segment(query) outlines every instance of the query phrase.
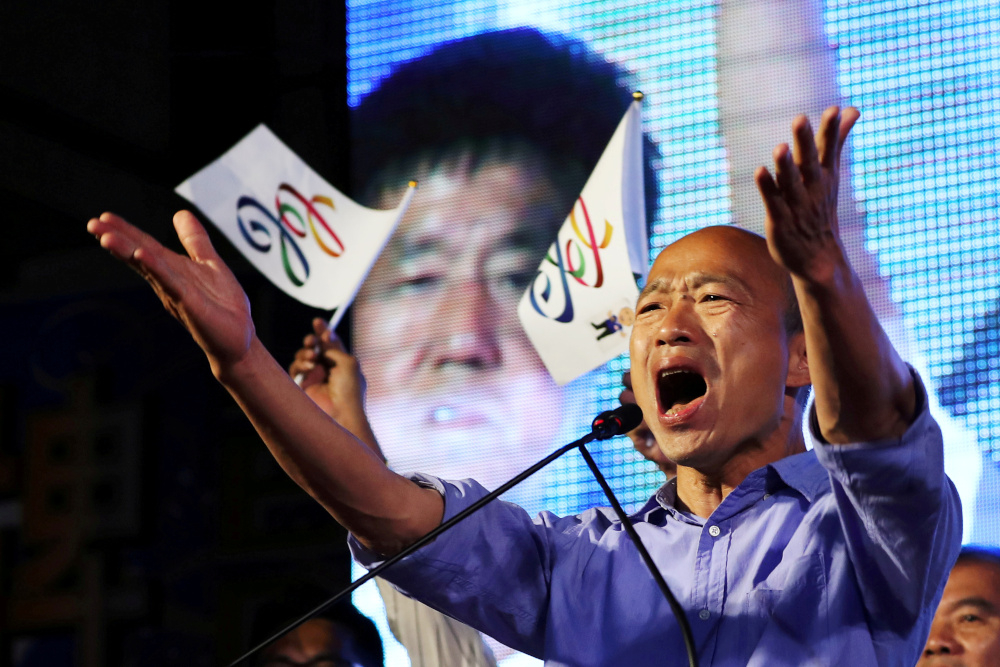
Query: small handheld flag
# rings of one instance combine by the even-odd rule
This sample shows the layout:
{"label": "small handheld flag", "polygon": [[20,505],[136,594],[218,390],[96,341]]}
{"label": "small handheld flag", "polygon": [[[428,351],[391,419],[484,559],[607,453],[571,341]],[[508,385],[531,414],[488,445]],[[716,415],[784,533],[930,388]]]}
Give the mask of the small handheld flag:
{"label": "small handheld flag", "polygon": [[412,183],[396,210],[373,210],[355,203],[326,182],[271,132],[262,123],[222,156],[179,185],[176,192],[197,206],[261,273],[283,291],[305,304],[334,311],[329,319],[331,329],[336,325],[397,225],[412,198],[416,183]]}
{"label": "small handheld flag", "polygon": [[557,383],[565,384],[627,350],[638,291],[636,279],[649,271],[643,184],[642,141],[640,104],[642,93],[635,93],[635,98],[615,132],[519,304],[518,312],[521,323],[543,362]]}

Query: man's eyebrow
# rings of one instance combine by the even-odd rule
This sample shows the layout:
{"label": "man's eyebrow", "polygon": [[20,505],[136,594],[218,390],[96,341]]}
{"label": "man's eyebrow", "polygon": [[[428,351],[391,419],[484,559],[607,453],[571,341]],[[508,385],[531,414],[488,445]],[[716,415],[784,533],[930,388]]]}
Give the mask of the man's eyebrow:
{"label": "man's eyebrow", "polygon": [[[734,275],[703,272],[696,272],[685,278],[689,288],[696,289],[708,284],[721,284],[737,288],[746,293],[750,292],[749,286],[742,280]],[[657,291],[672,292],[669,281],[663,278],[657,278],[646,285],[641,292],[638,299],[640,301],[649,294]]]}
{"label": "man's eyebrow", "polygon": [[415,233],[404,234],[400,236],[398,244],[398,251],[404,259],[411,259],[415,256],[423,255],[436,252],[441,252],[444,250],[445,240],[441,234],[413,232]]}
{"label": "man's eyebrow", "polygon": [[997,605],[987,599],[977,596],[971,596],[959,600],[952,604],[952,610],[956,610],[964,606],[970,606],[978,608],[986,613],[996,614],[998,610]]}
{"label": "man's eyebrow", "polygon": [[637,300],[637,302],[641,302],[648,294],[658,291],[668,291],[668,282],[662,278],[657,278],[646,285],[641,291]]}

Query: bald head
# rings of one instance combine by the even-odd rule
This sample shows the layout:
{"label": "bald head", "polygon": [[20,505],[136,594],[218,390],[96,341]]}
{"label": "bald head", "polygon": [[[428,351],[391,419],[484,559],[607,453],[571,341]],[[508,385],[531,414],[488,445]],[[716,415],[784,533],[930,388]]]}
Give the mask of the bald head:
{"label": "bald head", "polygon": [[799,309],[790,274],[772,259],[765,237],[738,227],[721,225],[706,227],[687,234],[665,248],[656,259],[658,263],[662,256],[666,261],[675,253],[684,254],[693,249],[701,250],[707,245],[722,257],[728,256],[750,263],[764,277],[776,285],[780,285],[786,301],[784,318],[786,332],[790,335],[802,331],[803,326]]}
{"label": "bald head", "polygon": [[663,250],[650,269],[649,280],[638,301],[630,345],[632,382],[636,399],[665,455],[682,467],[717,472],[742,450],[785,455],[803,445],[797,425],[802,413],[799,398],[809,383],[804,336],[789,333],[790,278],[785,270],[771,259],[765,239],[736,227],[709,227],[683,237]]}

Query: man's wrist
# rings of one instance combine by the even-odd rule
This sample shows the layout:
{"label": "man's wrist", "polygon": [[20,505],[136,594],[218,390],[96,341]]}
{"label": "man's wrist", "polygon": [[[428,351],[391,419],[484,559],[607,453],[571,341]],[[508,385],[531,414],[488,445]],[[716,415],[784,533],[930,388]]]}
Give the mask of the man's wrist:
{"label": "man's wrist", "polygon": [[[232,359],[223,359],[213,358],[209,359],[213,375],[222,384],[227,387],[231,387],[251,381],[260,375],[263,370],[270,364],[277,364],[254,332],[243,356]],[[284,370],[279,367],[282,375],[287,375]]]}
{"label": "man's wrist", "polygon": [[822,262],[822,266],[818,267],[807,275],[791,273],[794,288],[799,298],[810,298],[824,301],[832,297],[851,293],[855,287],[860,287],[861,283],[845,255],[841,252],[838,256],[832,256]]}

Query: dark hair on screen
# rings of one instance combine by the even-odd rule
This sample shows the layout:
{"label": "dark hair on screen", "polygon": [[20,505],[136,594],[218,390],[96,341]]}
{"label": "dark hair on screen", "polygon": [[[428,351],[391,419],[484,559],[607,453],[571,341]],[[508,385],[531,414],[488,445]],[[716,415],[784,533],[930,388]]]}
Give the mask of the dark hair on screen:
{"label": "dark hair on screen", "polygon": [[975,561],[988,563],[996,566],[1000,569],[1000,549],[991,546],[981,545],[967,545],[962,547],[959,555],[956,564],[969,561]]}
{"label": "dark hair on screen", "polygon": [[[474,154],[495,153],[498,142],[518,151],[529,148],[541,159],[565,197],[567,213],[633,98],[627,72],[597,55],[581,41],[529,28],[517,28],[483,33],[440,44],[425,55],[396,66],[352,112],[352,183],[356,198],[371,204],[384,186],[402,185],[419,163],[434,163],[459,151]],[[647,218],[650,227],[659,201],[654,165],[659,153],[651,140],[644,135],[644,178]],[[392,172],[394,181],[386,183],[385,173]]]}

